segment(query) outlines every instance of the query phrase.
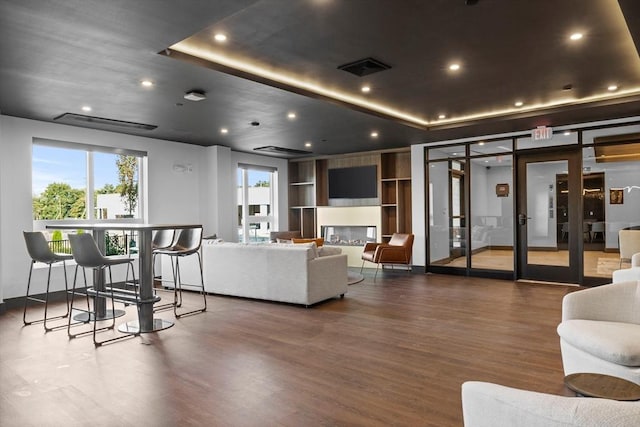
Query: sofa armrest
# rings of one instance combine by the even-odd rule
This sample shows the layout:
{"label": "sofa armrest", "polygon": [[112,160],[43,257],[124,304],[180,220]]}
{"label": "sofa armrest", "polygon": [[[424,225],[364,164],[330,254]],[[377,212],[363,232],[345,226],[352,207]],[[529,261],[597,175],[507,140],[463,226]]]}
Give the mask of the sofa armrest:
{"label": "sofa armrest", "polygon": [[628,281],[630,282],[613,283],[570,293],[563,298],[562,309],[562,320],[576,319],[609,321],[618,322],[637,323],[640,318],[640,287],[638,281]]}
{"label": "sofa armrest", "polygon": [[331,255],[315,258],[308,261],[308,299],[311,304],[346,293],[347,289],[348,276],[347,269],[347,254],[340,254],[338,255]]}
{"label": "sofa armrest", "polygon": [[640,417],[640,405],[636,402],[622,402],[604,399],[559,396],[517,389],[489,383],[472,381],[462,384],[462,399],[464,427],[509,427],[513,426],[524,427],[585,426],[636,426]]}

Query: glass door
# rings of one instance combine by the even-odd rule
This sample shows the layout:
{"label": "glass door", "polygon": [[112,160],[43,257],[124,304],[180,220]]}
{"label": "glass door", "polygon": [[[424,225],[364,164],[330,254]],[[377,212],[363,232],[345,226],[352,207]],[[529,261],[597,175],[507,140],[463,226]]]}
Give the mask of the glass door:
{"label": "glass door", "polygon": [[579,149],[564,149],[560,152],[538,151],[518,155],[517,166],[518,191],[517,202],[518,270],[518,278],[532,280],[567,283],[580,283],[582,276],[581,259],[582,245],[582,213],[580,155]]}

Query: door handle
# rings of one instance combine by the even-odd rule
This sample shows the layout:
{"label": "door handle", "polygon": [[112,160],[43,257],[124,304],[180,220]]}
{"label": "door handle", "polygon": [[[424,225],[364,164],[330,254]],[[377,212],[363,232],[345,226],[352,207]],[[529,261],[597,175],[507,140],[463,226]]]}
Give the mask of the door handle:
{"label": "door handle", "polygon": [[527,214],[519,214],[518,217],[518,224],[522,226],[525,225],[528,218],[526,215]]}

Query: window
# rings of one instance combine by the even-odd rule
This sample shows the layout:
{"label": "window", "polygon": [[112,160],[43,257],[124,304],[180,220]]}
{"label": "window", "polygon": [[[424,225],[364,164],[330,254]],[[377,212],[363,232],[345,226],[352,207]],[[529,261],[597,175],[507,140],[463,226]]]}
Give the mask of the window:
{"label": "window", "polygon": [[241,165],[238,169],[238,240],[245,243],[252,242],[268,241],[272,225],[276,221],[275,204],[275,198],[277,172],[273,169],[256,166]]}
{"label": "window", "polygon": [[147,153],[86,145],[45,140],[34,140],[32,155],[32,186],[33,220],[115,220],[123,218],[142,218],[143,202],[140,191],[143,161]]}

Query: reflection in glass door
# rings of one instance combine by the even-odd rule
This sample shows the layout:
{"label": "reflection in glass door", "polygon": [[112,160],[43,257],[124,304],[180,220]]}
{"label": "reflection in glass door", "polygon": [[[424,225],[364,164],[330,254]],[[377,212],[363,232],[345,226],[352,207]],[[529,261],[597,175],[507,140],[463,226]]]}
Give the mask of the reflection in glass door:
{"label": "reflection in glass door", "polygon": [[[520,155],[518,159],[518,186],[517,209],[518,233],[518,278],[555,282],[579,283],[581,277],[579,265],[581,261],[579,254],[582,249],[580,239],[582,227],[580,223],[582,216],[579,207],[581,202],[579,152],[575,150],[565,150],[562,154],[551,153]],[[560,245],[559,238],[564,241]]]}

